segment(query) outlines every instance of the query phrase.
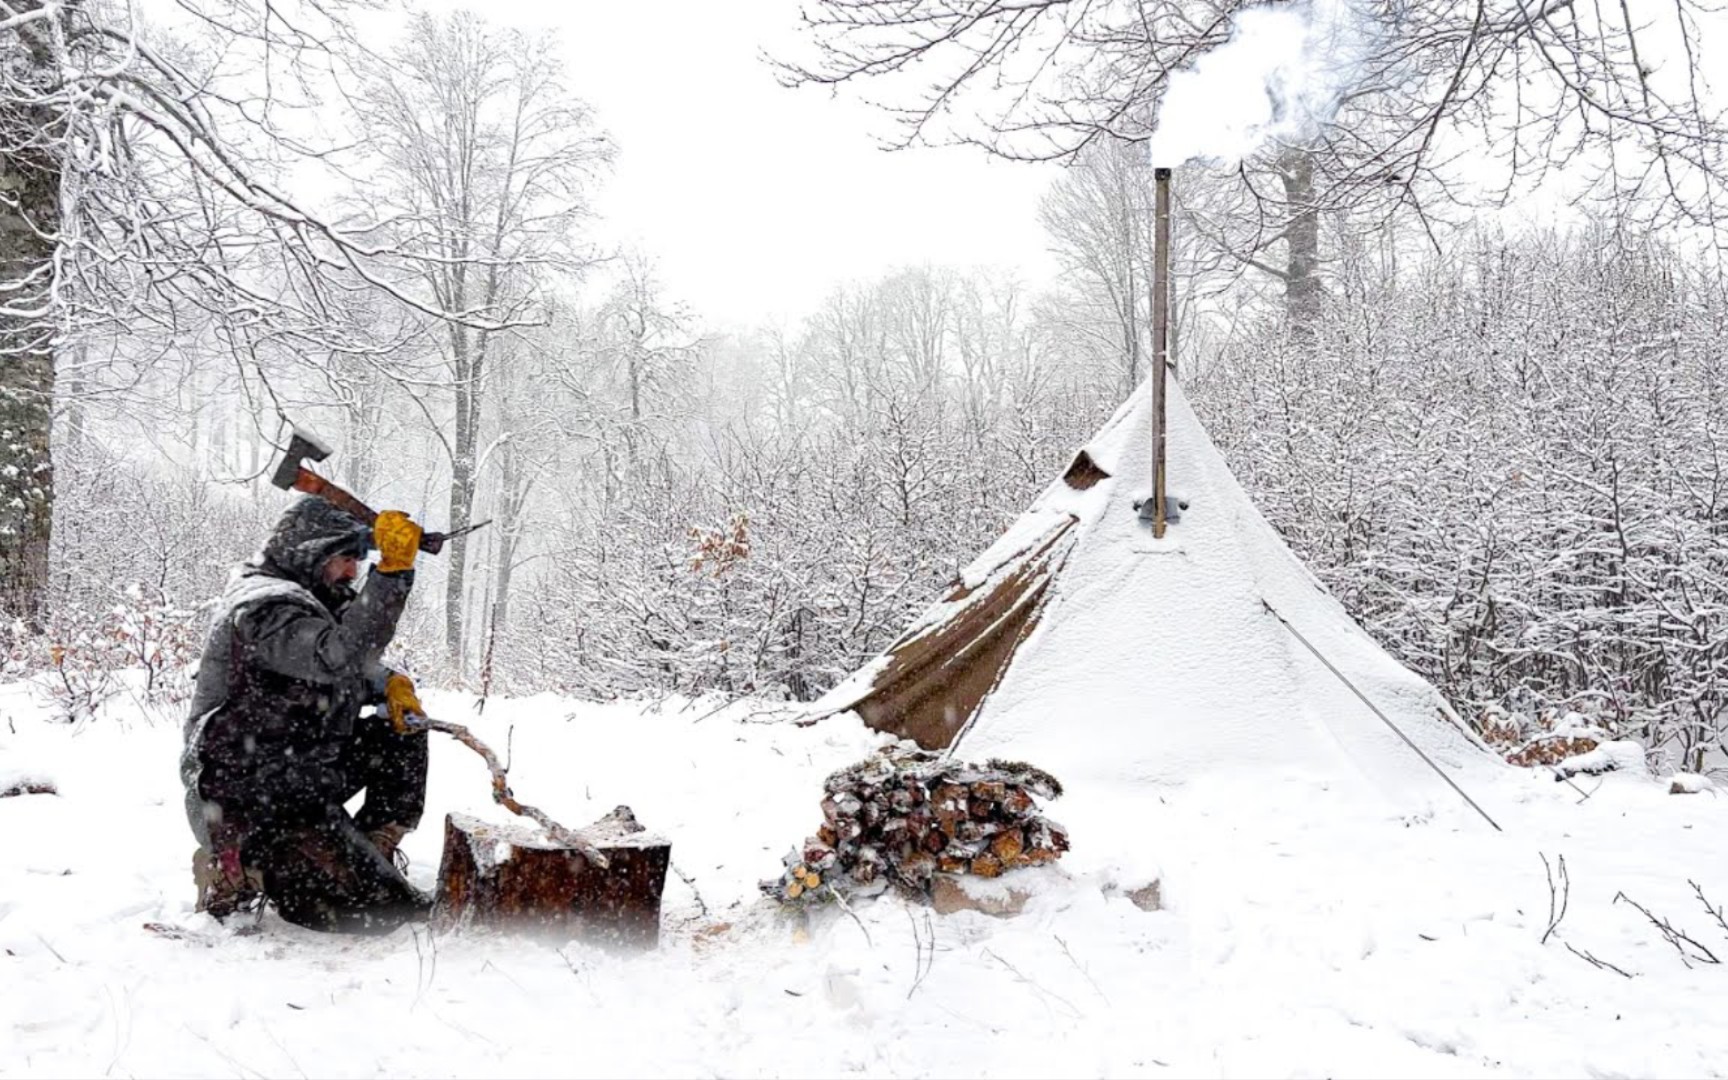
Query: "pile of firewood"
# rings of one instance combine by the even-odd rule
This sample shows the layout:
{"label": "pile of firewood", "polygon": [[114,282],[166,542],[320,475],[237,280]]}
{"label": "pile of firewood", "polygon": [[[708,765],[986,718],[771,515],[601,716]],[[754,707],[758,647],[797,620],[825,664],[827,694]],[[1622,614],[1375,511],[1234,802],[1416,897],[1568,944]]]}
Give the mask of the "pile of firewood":
{"label": "pile of firewood", "polygon": [[936,874],[969,874],[994,878],[1008,870],[1052,862],[1070,847],[1066,830],[1039,814],[1035,799],[1060,796],[1061,786],[1050,774],[1025,763],[990,760],[982,766],[954,761],[902,744],[833,774],[825,780],[821,828],[785,857],[783,874],[760,884],[765,893],[784,902],[804,903],[859,894],[871,895],[893,885],[928,896]]}

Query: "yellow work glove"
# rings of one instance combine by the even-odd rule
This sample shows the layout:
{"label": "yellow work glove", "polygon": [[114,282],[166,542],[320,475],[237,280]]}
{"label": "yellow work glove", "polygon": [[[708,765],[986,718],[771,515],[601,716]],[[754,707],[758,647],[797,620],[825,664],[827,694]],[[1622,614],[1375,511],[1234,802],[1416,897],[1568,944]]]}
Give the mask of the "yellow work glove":
{"label": "yellow work glove", "polygon": [[425,714],[416,692],[414,684],[408,676],[393,672],[386,679],[386,699],[389,718],[396,733],[406,735],[411,731],[407,720],[411,716],[424,718]]}
{"label": "yellow work glove", "polygon": [[376,569],[385,573],[394,573],[413,569],[423,531],[405,512],[387,509],[378,515],[373,528],[374,543],[381,555]]}

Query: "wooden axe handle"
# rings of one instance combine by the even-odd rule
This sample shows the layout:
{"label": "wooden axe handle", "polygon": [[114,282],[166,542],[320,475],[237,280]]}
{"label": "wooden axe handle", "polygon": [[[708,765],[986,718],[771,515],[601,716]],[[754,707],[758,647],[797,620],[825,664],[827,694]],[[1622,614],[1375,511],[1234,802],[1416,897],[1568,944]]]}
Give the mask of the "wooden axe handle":
{"label": "wooden axe handle", "polygon": [[368,525],[374,524],[377,518],[376,512],[345,490],[302,466],[298,471],[293,489],[321,498]]}
{"label": "wooden axe handle", "polygon": [[[302,466],[297,474],[293,489],[321,498],[368,525],[375,524],[378,514],[346,490]],[[422,533],[419,549],[430,554],[439,554],[448,538],[444,533]]]}

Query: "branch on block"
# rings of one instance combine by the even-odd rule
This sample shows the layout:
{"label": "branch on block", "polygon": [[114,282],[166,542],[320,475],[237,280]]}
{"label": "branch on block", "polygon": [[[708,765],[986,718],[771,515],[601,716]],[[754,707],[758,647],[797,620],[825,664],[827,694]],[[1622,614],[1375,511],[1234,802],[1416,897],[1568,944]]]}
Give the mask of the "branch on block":
{"label": "branch on block", "polygon": [[[657,945],[662,893],[670,862],[670,842],[639,825],[628,807],[622,807],[584,829],[552,835],[518,826],[493,824],[461,814],[447,815],[443,856],[433,920],[440,927],[497,926],[583,939],[597,944],[647,948]],[[586,856],[588,850],[602,854],[603,864]]]}
{"label": "branch on block", "polygon": [[557,823],[539,809],[516,800],[508,784],[507,773],[494,751],[463,725],[427,717],[417,717],[413,722],[414,727],[446,733],[479,754],[484,760],[491,775],[494,801],[517,815],[529,818],[561,843],[580,852],[599,868],[607,867],[607,858],[601,851],[587,844],[581,835]]}

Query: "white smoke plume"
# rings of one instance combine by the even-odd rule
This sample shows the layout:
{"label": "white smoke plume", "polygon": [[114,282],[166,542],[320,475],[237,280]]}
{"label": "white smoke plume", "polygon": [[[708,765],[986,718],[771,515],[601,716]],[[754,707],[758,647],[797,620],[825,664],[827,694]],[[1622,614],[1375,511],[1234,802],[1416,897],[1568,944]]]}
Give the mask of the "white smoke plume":
{"label": "white smoke plume", "polygon": [[1230,40],[1198,58],[1191,67],[1172,76],[1160,107],[1148,150],[1151,164],[1173,167],[1195,159],[1234,164],[1273,140],[1302,140],[1333,117],[1343,95],[1352,87],[1372,43],[1370,21],[1355,10],[1360,0],[1299,0],[1243,10],[1234,16]]}

